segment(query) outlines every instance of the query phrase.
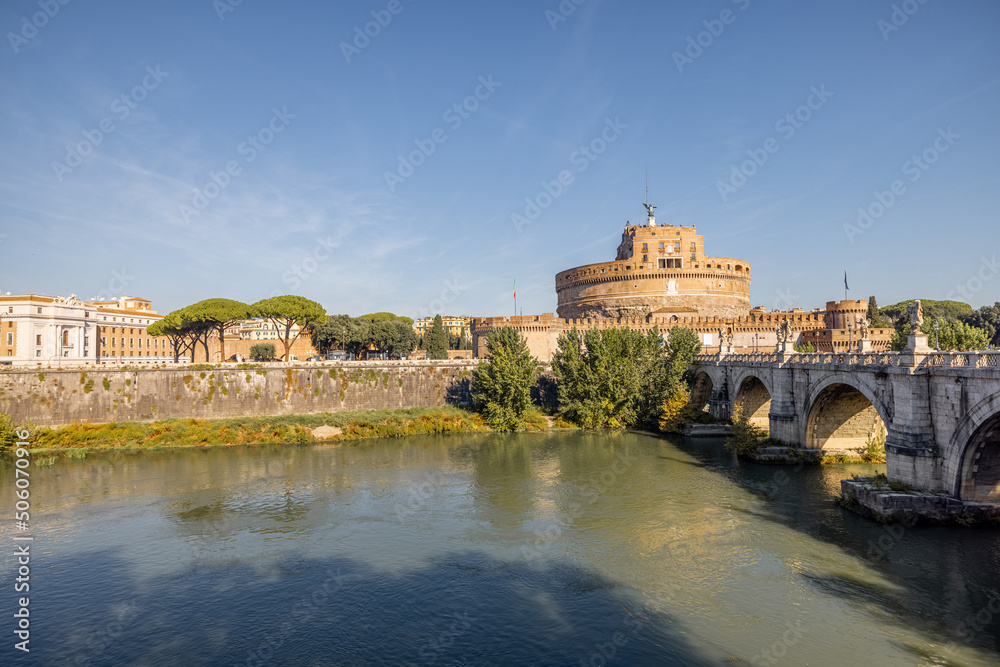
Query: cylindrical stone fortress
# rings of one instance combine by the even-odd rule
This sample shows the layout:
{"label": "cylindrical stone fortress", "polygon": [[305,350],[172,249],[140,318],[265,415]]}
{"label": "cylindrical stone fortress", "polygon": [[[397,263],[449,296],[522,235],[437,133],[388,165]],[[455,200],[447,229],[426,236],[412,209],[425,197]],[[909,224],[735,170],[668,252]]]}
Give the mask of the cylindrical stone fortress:
{"label": "cylindrical stone fortress", "polygon": [[649,224],[625,227],[615,261],[582,266],[557,273],[558,316],[562,318],[636,318],[650,316],[704,317],[711,316],[730,318],[746,316],[751,307],[749,296],[750,264],[743,260],[704,255],[703,239],[694,226],[657,225],[650,217]]}

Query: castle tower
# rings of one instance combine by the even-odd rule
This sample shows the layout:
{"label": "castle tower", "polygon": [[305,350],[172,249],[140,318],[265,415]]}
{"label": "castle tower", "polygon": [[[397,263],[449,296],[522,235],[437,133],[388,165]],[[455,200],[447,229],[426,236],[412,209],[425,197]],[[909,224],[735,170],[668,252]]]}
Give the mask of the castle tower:
{"label": "castle tower", "polygon": [[653,205],[645,204],[648,224],[626,226],[615,261],[581,266],[561,272],[556,276],[559,318],[579,318],[712,317],[728,318],[746,316],[750,310],[750,264],[744,260],[706,256],[702,239],[694,226],[657,225]]}

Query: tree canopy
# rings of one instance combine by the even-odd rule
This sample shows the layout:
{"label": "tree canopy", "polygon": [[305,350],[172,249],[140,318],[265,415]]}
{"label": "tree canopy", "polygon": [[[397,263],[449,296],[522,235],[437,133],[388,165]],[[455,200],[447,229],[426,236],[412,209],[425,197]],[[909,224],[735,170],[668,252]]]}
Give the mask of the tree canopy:
{"label": "tree canopy", "polygon": [[428,359],[448,359],[447,351],[449,347],[449,343],[448,334],[444,331],[442,316],[439,314],[435,316],[431,330],[425,336],[424,342],[427,353]]}
{"label": "tree canopy", "polygon": [[664,404],[679,385],[700,346],[695,332],[684,329],[672,329],[665,341],[656,328],[645,334],[625,328],[591,329],[582,334],[575,328],[559,337],[558,350],[552,362],[554,373],[559,380],[560,410],[565,417],[585,427],[593,428],[608,427],[620,428],[655,423]]}
{"label": "tree canopy", "polygon": [[[308,335],[314,327],[322,323],[326,317],[324,307],[316,302],[300,296],[287,295],[263,299],[250,306],[250,316],[271,321],[277,328],[280,340],[284,348],[283,360],[288,362],[291,347],[298,338],[304,333]],[[296,326],[300,327],[293,335],[292,330]]]}
{"label": "tree canopy", "polygon": [[531,405],[530,391],[537,379],[537,361],[531,356],[525,339],[512,327],[501,327],[492,330],[486,337],[487,358],[473,371],[472,386],[472,397],[487,423],[496,431],[515,431],[524,428],[524,416]]}
{"label": "tree canopy", "polygon": [[417,340],[410,318],[396,316],[389,313],[375,314],[393,316],[373,318],[369,315],[353,318],[347,315],[330,316],[327,320],[313,329],[311,333],[313,346],[324,354],[334,349],[343,350],[356,359],[366,350],[372,348],[386,353],[391,357],[399,358],[407,356],[416,348]]}
{"label": "tree canopy", "polygon": [[248,305],[238,301],[221,298],[213,298],[198,302],[181,310],[184,317],[195,326],[208,328],[218,335],[220,342],[221,361],[226,361],[224,334],[226,329],[245,320],[250,317],[250,309]]}

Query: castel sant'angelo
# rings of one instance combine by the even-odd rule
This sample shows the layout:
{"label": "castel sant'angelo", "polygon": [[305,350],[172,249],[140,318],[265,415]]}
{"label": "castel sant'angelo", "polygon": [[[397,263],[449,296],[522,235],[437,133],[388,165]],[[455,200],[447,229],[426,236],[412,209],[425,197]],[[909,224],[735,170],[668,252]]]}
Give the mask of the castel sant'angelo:
{"label": "castel sant'angelo", "polygon": [[791,344],[812,344],[818,352],[887,349],[892,329],[868,329],[866,301],[828,301],[825,309],[772,311],[750,306],[751,265],[746,260],[706,255],[704,240],[695,227],[656,224],[654,206],[645,203],[647,211],[646,225],[626,225],[614,261],[585,265],[560,272],[555,279],[558,315],[475,318],[471,324],[475,356],[485,356],[485,335],[495,327],[511,326],[524,335],[533,355],[541,361],[550,360],[557,349],[558,336],[575,326],[579,329],[623,327],[644,331],[657,327],[662,332],[678,326],[694,330],[701,340],[704,352],[773,352],[785,330]]}

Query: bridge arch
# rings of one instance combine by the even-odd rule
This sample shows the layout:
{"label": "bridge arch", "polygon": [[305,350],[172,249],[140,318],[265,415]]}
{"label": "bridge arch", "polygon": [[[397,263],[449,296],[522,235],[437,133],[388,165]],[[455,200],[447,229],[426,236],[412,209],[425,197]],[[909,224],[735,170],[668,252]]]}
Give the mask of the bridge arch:
{"label": "bridge arch", "polygon": [[751,423],[769,432],[770,426],[771,393],[767,386],[756,374],[746,374],[739,382],[733,403],[734,413],[736,408],[741,408]]}
{"label": "bridge arch", "polygon": [[[955,462],[952,466],[950,484],[953,495],[964,500],[980,500],[984,494],[988,495],[990,469],[995,470],[996,456],[1000,455],[1000,444],[997,440],[1000,434],[1000,394],[991,394],[970,409],[959,421],[948,445],[948,450],[945,454],[945,463],[947,471],[949,460]],[[994,478],[993,483],[996,492],[1000,492],[1000,487],[997,487],[998,480]],[[994,496],[992,502],[1000,501],[999,494]]]}
{"label": "bridge arch", "polygon": [[1000,503],[1000,411],[987,419],[974,431],[965,448],[960,466],[956,496],[965,501]]}
{"label": "bridge arch", "polygon": [[855,374],[834,373],[814,384],[802,412],[805,416],[801,441],[804,447],[819,449],[833,453],[846,453],[863,448],[871,438],[886,433],[891,422],[891,414],[878,396],[876,391]]}
{"label": "bridge arch", "polygon": [[701,411],[706,409],[712,397],[712,394],[715,384],[711,376],[704,369],[700,369],[695,372],[695,378],[691,390],[691,402],[697,410]]}

